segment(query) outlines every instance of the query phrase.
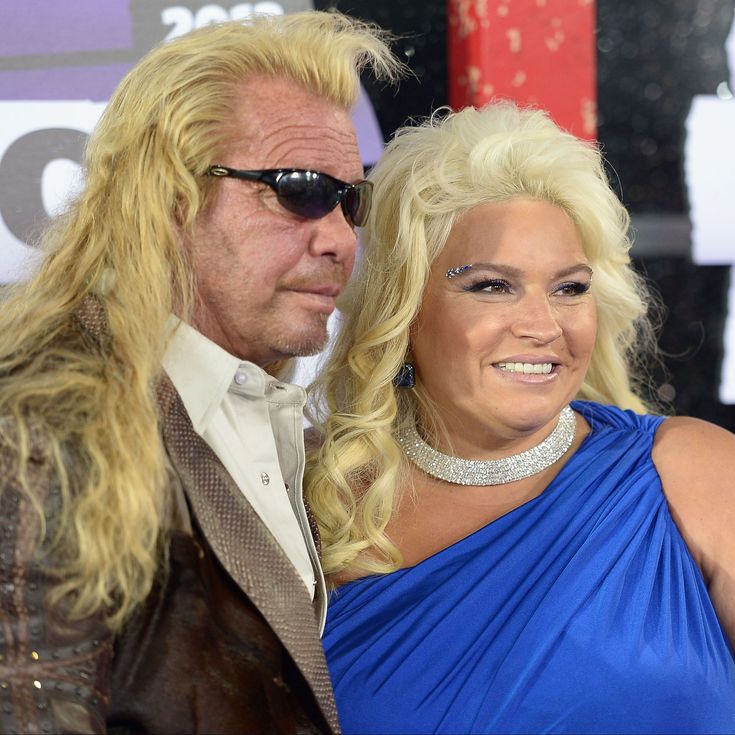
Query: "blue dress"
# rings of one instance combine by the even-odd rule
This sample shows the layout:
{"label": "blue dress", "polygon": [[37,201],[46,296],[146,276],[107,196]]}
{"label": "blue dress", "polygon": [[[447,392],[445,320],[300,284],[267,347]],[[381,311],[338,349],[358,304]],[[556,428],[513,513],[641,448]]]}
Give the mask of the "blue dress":
{"label": "blue dress", "polygon": [[584,401],[572,404],[591,423],[592,431],[544,493],[413,567],[348,583],[332,593],[324,644],[344,733],[735,733],[735,659],[710,601],[703,578],[670,514],[651,455],[654,433],[662,420]]}

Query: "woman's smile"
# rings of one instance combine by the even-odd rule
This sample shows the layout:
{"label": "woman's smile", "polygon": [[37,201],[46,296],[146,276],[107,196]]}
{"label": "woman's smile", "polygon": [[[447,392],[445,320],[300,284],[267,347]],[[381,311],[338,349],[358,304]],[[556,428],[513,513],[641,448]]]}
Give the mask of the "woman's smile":
{"label": "woman's smile", "polygon": [[475,444],[475,435],[487,442],[488,433],[501,441],[532,443],[547,434],[563,407],[576,396],[583,382],[596,337],[596,306],[590,289],[592,273],[575,226],[563,209],[549,203],[525,198],[479,205],[464,213],[454,224],[444,248],[433,265],[411,345],[418,380],[438,411],[455,449],[464,443]]}

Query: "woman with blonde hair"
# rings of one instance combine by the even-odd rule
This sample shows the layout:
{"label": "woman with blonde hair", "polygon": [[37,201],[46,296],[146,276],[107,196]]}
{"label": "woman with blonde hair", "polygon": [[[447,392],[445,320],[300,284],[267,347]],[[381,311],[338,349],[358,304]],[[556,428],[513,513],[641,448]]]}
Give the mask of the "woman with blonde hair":
{"label": "woman with blonde hair", "polygon": [[358,273],[347,296],[340,334],[313,392],[313,422],[323,436],[308,465],[306,491],[320,526],[325,570],[333,586],[324,643],[345,733],[573,733],[732,732],[735,728],[735,536],[735,436],[703,421],[649,414],[642,388],[645,360],[655,349],[646,290],[630,264],[629,217],[609,186],[597,148],[562,131],[543,113],[502,102],[443,115],[399,131],[371,175],[375,194]]}

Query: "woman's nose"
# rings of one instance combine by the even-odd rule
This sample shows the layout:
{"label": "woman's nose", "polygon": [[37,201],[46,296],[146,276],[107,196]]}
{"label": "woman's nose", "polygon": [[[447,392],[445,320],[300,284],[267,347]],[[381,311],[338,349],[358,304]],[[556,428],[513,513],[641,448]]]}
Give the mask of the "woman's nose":
{"label": "woman's nose", "polygon": [[547,344],[560,337],[563,331],[548,297],[530,297],[523,299],[519,306],[520,312],[513,325],[512,331],[515,337],[532,339],[541,344]]}

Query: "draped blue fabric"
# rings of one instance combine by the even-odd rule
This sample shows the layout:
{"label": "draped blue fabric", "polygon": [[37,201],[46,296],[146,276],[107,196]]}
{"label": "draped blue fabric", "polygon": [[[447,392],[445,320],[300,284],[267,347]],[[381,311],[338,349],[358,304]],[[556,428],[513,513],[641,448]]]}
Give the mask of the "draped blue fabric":
{"label": "draped blue fabric", "polygon": [[324,642],[343,730],[348,733],[735,733],[735,661],[710,600],[703,578],[671,517],[651,455],[653,435],[662,420],[584,401],[572,405],[587,418],[593,430],[543,494],[413,567],[348,583],[332,593]]}

